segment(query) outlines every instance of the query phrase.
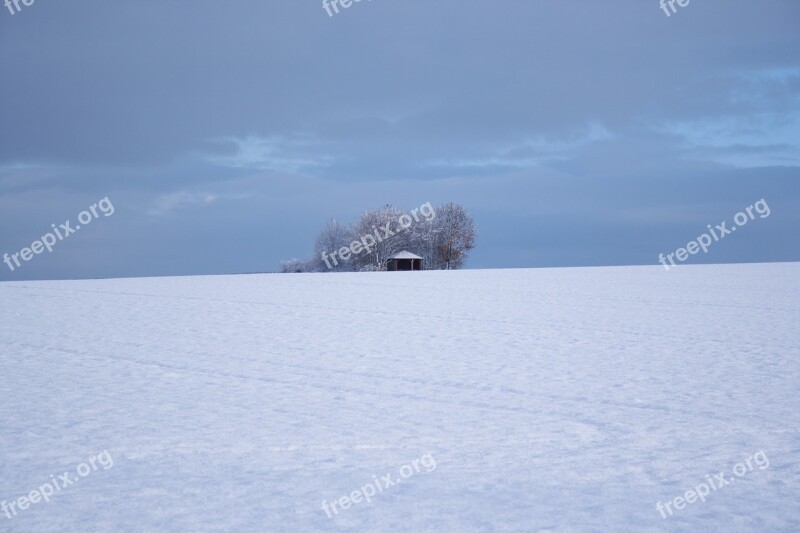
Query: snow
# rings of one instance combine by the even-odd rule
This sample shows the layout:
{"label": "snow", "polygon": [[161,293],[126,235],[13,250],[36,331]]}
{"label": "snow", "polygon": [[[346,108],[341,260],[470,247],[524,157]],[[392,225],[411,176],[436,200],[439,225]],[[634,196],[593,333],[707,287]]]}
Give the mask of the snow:
{"label": "snow", "polygon": [[[9,519],[0,512],[1,531],[763,531],[800,531],[800,362],[800,263],[782,264],[682,266],[667,273],[661,266],[564,269],[265,275],[0,283],[0,501],[13,501],[107,449],[114,461]],[[758,467],[664,519],[655,503],[672,501],[717,472],[726,472],[762,450],[770,466]],[[374,496],[328,517],[322,507],[389,473],[398,480],[400,468],[427,455],[436,462]]]}
{"label": "snow", "polygon": [[423,259],[423,258],[406,250],[403,250],[389,257],[388,259]]}

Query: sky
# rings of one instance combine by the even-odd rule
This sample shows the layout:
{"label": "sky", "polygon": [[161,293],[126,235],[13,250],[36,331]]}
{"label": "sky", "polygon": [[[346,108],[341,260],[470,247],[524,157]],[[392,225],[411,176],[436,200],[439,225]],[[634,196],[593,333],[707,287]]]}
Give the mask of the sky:
{"label": "sky", "polygon": [[80,213],[106,198],[113,207],[50,247],[12,268],[0,262],[0,281],[9,280],[220,274],[277,271],[281,260],[310,256],[317,233],[330,217],[350,222],[366,210],[391,204],[404,209],[453,201],[463,205],[474,217],[478,234],[467,268],[498,268],[657,264],[659,254],[674,252],[714,226],[763,199],[771,211],[687,260],[686,264],[800,260],[800,1],[692,0],[668,16],[656,0],[583,1],[507,0],[364,0],[329,15],[320,1],[231,0],[213,1],[36,0],[29,6],[0,6],[0,254],[16,254],[69,219],[73,229]]}

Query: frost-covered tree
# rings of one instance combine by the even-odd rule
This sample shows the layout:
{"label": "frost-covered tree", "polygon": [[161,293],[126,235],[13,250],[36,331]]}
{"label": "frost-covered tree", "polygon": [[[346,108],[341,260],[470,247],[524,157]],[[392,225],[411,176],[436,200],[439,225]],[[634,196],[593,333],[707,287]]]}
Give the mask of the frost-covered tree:
{"label": "frost-covered tree", "polygon": [[379,269],[384,269],[386,261],[390,256],[410,246],[409,236],[408,232],[400,228],[399,219],[406,213],[390,205],[387,205],[379,211],[367,211],[352,225],[352,232],[356,239],[367,245],[363,251],[350,259],[353,264],[353,269],[359,271]]}
{"label": "frost-covered tree", "polygon": [[437,207],[434,222],[433,236],[435,245],[434,261],[432,265],[435,269],[447,270],[460,269],[466,260],[469,251],[475,247],[476,226],[471,216],[462,206],[454,203],[447,203]]}
{"label": "frost-covered tree", "polygon": [[475,247],[476,228],[473,219],[462,206],[452,203],[446,203],[435,209],[428,203],[409,213],[388,205],[379,210],[367,210],[352,225],[346,225],[335,219],[329,220],[316,239],[314,255],[306,261],[296,260],[282,262],[281,272],[375,271],[384,269],[387,259],[395,253],[406,250],[421,256],[425,269],[459,269],[464,265],[469,251]]}
{"label": "frost-covered tree", "polygon": [[310,261],[306,261],[295,258],[290,260],[281,262],[281,273],[300,273],[314,271],[309,268],[310,266]]}
{"label": "frost-covered tree", "polygon": [[330,259],[326,263],[323,254],[330,254],[350,245],[353,239],[352,231],[350,227],[343,224],[335,218],[328,221],[320,233],[315,241],[314,254],[310,260],[314,270],[321,272],[330,271],[347,271],[352,270],[346,262],[340,261],[334,261]]}
{"label": "frost-covered tree", "polygon": [[419,222],[414,223],[409,229],[409,236],[410,244],[407,249],[423,258],[423,269],[430,270],[436,269],[437,259],[437,237],[438,231],[435,219],[429,221],[424,219]]}

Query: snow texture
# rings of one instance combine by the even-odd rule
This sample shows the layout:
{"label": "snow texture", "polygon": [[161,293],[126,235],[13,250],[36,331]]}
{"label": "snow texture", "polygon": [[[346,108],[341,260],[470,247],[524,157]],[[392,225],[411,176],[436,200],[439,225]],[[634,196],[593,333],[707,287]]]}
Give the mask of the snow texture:
{"label": "snow texture", "polygon": [[[800,263],[782,264],[684,266],[666,273],[661,266],[636,267],[233,276],[0,283],[0,501],[13,501],[106,449],[114,459],[114,467],[96,471],[9,519],[0,513],[3,531],[800,531]],[[655,503],[672,501],[717,472],[726,472],[761,450],[770,461],[663,519]],[[437,468],[418,472],[371,498],[327,517],[321,502],[338,500],[389,472],[397,480],[399,468],[429,453]]]}

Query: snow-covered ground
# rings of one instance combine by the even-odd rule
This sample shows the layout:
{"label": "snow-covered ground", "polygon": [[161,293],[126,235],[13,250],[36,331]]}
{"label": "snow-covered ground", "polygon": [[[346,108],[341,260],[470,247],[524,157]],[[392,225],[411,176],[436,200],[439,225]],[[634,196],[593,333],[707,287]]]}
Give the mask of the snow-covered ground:
{"label": "snow-covered ground", "polygon": [[[660,266],[646,267],[301,275],[270,275],[0,283],[0,502],[14,502],[66,472],[79,480],[10,517],[0,512],[1,531],[625,531],[800,531],[800,263],[788,264],[684,266],[666,273]],[[720,472],[733,481],[679,510],[673,501]],[[328,514],[322,507],[370,484],[377,495]],[[107,450],[114,466],[78,470],[83,462]],[[656,508],[657,502],[673,502],[665,520]],[[740,478],[731,472],[747,459],[750,464]]]}

